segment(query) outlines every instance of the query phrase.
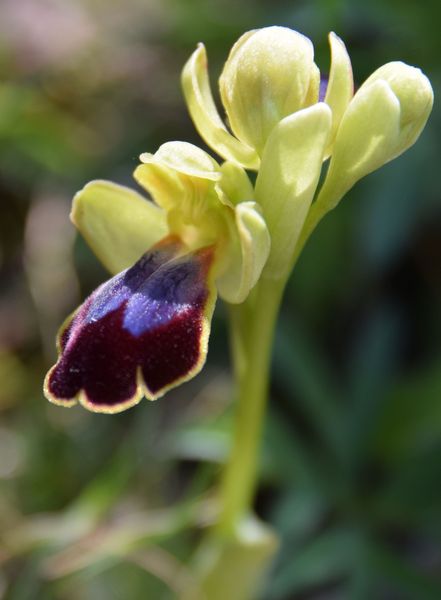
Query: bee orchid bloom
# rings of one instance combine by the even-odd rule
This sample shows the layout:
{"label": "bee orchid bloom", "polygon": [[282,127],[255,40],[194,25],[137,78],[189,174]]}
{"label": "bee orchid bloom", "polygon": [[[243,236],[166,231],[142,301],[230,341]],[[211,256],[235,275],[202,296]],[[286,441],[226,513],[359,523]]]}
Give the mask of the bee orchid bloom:
{"label": "bee orchid bloom", "polygon": [[[59,360],[46,377],[45,392],[50,401],[69,406],[78,402],[96,412],[116,412],[137,403],[143,395],[153,400],[197,373],[204,363],[215,295],[231,303],[242,303],[261,276],[283,288],[305,241],[320,220],[358,180],[408,149],[422,132],[433,105],[433,90],[421,70],[395,61],[378,68],[354,94],[351,62],[343,42],[333,32],[329,36],[331,59],[328,79],[320,76],[310,39],[285,27],[269,27],[245,33],[232,48],[219,80],[220,94],[230,129],[221,120],[211,93],[204,45],[199,45],[183,69],[182,86],[190,114],[204,141],[226,161],[221,164],[196,146],[183,142],[167,142],[154,154],[144,153],[133,176],[150,195],[153,203],[132,190],[107,182],[90,182],[74,199],[72,219],[98,257],[115,277],[93,293],[63,327],[58,339]],[[244,169],[257,170],[254,187]],[[323,163],[329,158],[329,166],[319,189]]]}
{"label": "bee orchid bloom", "polygon": [[269,235],[258,206],[253,200],[253,189],[245,172],[238,166],[225,163],[221,166],[206,153],[190,144],[174,142],[163,146],[154,154],[141,155],[142,164],[135,170],[135,178],[153,197],[155,204],[131,190],[108,182],[98,181],[89,183],[74,199],[72,219],[105,266],[116,275],[93,292],[61,328],[58,339],[59,360],[45,378],[45,393],[50,401],[67,407],[78,403],[95,412],[115,413],[134,405],[144,397],[154,400],[170,389],[196,375],[202,367],[206,357],[211,318],[217,293],[230,302],[242,302],[256,282],[269,254]]}

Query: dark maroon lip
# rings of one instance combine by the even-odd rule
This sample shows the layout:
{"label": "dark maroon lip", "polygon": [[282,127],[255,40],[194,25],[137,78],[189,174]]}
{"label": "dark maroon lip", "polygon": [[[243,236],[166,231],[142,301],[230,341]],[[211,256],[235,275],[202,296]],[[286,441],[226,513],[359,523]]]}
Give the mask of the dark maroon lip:
{"label": "dark maroon lip", "polygon": [[47,385],[48,394],[53,401],[65,403],[75,399],[82,391],[87,407],[102,412],[122,409],[132,404],[140,397],[140,377],[148,395],[153,397],[189,376],[201,362],[203,351],[201,341],[204,331],[205,312],[209,296],[208,281],[211,252],[203,251],[176,257],[176,251],[165,246],[150,250],[132,267],[109,280],[97,289],[83,304],[61,336],[61,354],[59,360],[48,376]]}

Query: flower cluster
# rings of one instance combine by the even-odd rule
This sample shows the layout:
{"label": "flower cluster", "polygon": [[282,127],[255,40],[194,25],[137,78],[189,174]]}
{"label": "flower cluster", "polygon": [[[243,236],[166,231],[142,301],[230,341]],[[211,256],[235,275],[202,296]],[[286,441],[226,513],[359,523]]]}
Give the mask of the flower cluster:
{"label": "flower cluster", "polygon": [[[219,79],[220,94],[227,118],[228,128],[217,111],[210,88],[205,47],[200,44],[183,69],[182,84],[189,112],[201,137],[224,161],[220,163],[198,147],[181,141],[164,144],[155,154],[143,154],[133,177],[149,193],[151,201],[130,189],[105,181],[90,182],[74,198],[72,219],[94,251],[114,277],[98,288],[64,324],[58,339],[59,359],[45,379],[45,392],[49,400],[68,407],[78,402],[95,412],[117,412],[135,404],[144,396],[153,399],[196,374],[204,363],[211,320],[216,294],[231,304],[243,302],[261,277],[287,280],[302,230],[338,204],[345,193],[362,177],[401,154],[417,140],[430,114],[434,96],[429,82],[420,70],[400,62],[387,63],[372,74],[354,94],[351,62],[342,40],[330,33],[331,61],[328,78],[321,78],[310,39],[284,27],[270,27],[245,33],[233,47]],[[321,189],[316,193],[323,164],[330,161]],[[245,170],[258,171],[254,186]]]}

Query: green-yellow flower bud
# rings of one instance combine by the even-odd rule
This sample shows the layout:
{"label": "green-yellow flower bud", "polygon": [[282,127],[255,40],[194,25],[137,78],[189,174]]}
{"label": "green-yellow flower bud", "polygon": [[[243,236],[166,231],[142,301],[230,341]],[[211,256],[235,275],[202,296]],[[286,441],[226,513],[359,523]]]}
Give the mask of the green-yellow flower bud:
{"label": "green-yellow flower bud", "polygon": [[342,119],[335,138],[329,170],[322,189],[312,211],[322,214],[335,207],[342,197],[358,180],[400,155],[416,141],[425,126],[433,104],[433,93],[429,80],[420,70],[400,62],[392,62],[383,66],[373,73],[360,88],[350,103]]}
{"label": "green-yellow flower bud", "polygon": [[221,96],[232,130],[239,140],[254,148],[261,155],[267,139],[275,125],[285,117],[317,101],[317,97],[311,99],[310,88],[317,90],[317,79],[318,73],[313,60],[314,53],[311,41],[301,34],[284,27],[270,27],[245,33],[233,47],[219,80]]}
{"label": "green-yellow flower bud", "polygon": [[402,62],[397,61],[385,64],[374,72],[362,86],[367,86],[378,80],[386,81],[399,101],[400,105],[400,136],[398,148],[398,155],[403,152],[416,141],[425,125],[433,105],[433,92],[429,80],[419,69],[408,65]]}

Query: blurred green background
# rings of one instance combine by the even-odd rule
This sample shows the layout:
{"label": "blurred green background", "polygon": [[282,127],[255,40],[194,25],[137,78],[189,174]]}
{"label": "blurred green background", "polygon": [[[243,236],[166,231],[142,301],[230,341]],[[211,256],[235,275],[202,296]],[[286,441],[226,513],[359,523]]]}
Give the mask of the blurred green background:
{"label": "blurred green background", "polygon": [[379,65],[397,58],[421,67],[435,86],[435,110],[418,144],[405,155],[359,183],[319,227],[304,252],[286,294],[275,346],[270,407],[263,441],[260,482],[255,511],[281,534],[281,547],[260,598],[266,600],[441,599],[441,276],[440,107],[436,100],[441,74],[440,3],[436,0],[351,1],[347,0],[264,1],[200,0],[0,0],[0,22],[0,598],[10,600],[61,600],[174,599],[193,583],[188,561],[213,513],[213,489],[229,448],[232,387],[224,306],[217,306],[206,369],[194,380],[155,403],[145,402],[117,416],[93,415],[80,408],[67,410],[50,405],[40,391],[44,374],[55,358],[54,334],[64,318],[107,275],[68,221],[70,199],[91,178],[107,178],[128,185],[139,154],[174,139],[201,143],[189,119],[179,87],[180,69],[198,41],[206,42],[214,84],[232,43],[247,29],[276,24],[292,27],[311,37],[322,72],[328,71],[327,31],[334,30],[346,41],[358,85]]}

